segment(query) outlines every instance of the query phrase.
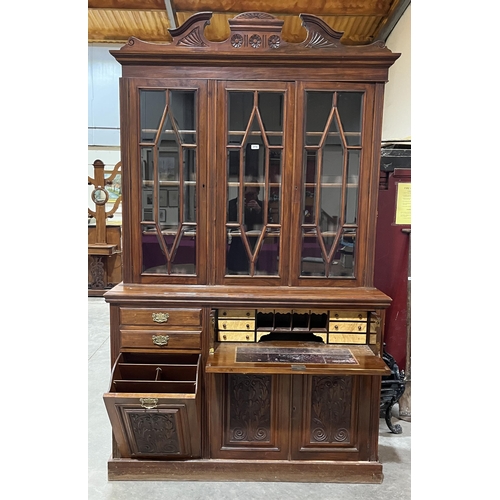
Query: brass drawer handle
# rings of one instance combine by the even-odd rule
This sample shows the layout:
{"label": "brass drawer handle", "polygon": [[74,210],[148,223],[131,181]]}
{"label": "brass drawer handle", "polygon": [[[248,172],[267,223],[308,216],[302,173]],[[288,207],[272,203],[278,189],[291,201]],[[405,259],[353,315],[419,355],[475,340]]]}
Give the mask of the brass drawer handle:
{"label": "brass drawer handle", "polygon": [[141,407],[145,408],[146,409],[153,409],[157,407],[158,399],[156,398],[140,398]]}
{"label": "brass drawer handle", "polygon": [[249,329],[250,327],[250,325],[248,324],[246,324],[246,328]]}
{"label": "brass drawer handle", "polygon": [[225,335],[223,335],[223,340],[227,340],[227,336]]}
{"label": "brass drawer handle", "polygon": [[169,336],[167,335],[152,335],[152,340],[155,345],[162,346],[168,345],[169,340]]}
{"label": "brass drawer handle", "polygon": [[159,323],[165,323],[168,321],[169,315],[170,314],[166,313],[161,312],[159,313],[152,313],[152,318],[154,322]]}
{"label": "brass drawer handle", "polygon": [[334,326],[335,330],[338,330],[339,329],[338,325],[336,325]]}

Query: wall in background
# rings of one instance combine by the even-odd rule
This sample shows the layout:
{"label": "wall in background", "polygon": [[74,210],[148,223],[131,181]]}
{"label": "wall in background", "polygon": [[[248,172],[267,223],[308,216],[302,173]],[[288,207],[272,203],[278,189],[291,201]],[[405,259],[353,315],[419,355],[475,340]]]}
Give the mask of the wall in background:
{"label": "wall in background", "polygon": [[386,44],[389,49],[396,53],[401,53],[400,57],[389,70],[389,81],[386,86],[385,90],[384,113],[382,133],[382,141],[411,140],[411,4],[410,4],[388,38]]}

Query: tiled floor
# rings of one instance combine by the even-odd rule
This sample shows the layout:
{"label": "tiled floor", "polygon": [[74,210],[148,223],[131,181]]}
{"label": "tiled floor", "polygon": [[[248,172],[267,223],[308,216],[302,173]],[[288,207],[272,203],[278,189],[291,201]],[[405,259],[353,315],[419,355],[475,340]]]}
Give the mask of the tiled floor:
{"label": "tiled floor", "polygon": [[107,461],[111,454],[111,428],[101,395],[107,391],[110,377],[109,342],[109,307],[102,298],[88,297],[88,347],[89,447],[88,451],[89,463],[89,500],[116,500],[139,499],[143,500],[186,499],[192,500],[201,499],[234,500],[261,499],[264,495],[270,500],[335,499],[406,500],[411,498],[410,458],[411,454],[411,424],[401,420],[397,421],[403,428],[403,433],[398,435],[390,433],[384,420],[380,421],[379,457],[384,467],[384,483],[377,485],[305,483],[193,482],[147,481],[107,481]]}

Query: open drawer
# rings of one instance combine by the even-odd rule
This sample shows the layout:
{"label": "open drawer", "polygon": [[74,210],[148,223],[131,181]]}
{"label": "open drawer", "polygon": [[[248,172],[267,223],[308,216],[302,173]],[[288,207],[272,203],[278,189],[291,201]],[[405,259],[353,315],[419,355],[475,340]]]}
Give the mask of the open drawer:
{"label": "open drawer", "polygon": [[113,368],[109,392],[104,395],[104,400],[120,455],[124,458],[154,457],[161,458],[176,458],[199,457],[201,453],[200,411],[199,380],[200,354],[172,354],[120,353]]}

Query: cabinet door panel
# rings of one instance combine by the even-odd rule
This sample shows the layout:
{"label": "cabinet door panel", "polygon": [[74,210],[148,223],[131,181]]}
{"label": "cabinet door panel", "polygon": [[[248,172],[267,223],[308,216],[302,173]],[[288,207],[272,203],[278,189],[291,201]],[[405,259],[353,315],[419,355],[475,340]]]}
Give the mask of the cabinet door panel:
{"label": "cabinet door panel", "polygon": [[[188,395],[184,398],[169,398],[164,394],[144,394],[141,398],[136,394],[122,394],[118,396],[108,393],[103,396],[112,425],[113,431],[122,458],[145,457],[177,458],[200,457],[200,424],[197,414],[195,398]],[[151,399],[157,400],[153,409],[146,409]]]}
{"label": "cabinet door panel", "polygon": [[132,259],[133,281],[147,283],[204,283],[206,279],[204,247],[206,240],[206,210],[200,211],[198,207],[206,207],[206,159],[207,151],[205,126],[207,101],[206,81],[155,79],[132,79],[127,88],[131,98],[130,118],[124,126],[124,134],[131,139],[123,153],[124,172],[130,172],[131,196],[124,198],[124,211],[130,211],[131,233],[130,247]]}
{"label": "cabinet door panel", "polygon": [[211,413],[210,436],[212,458],[286,459],[288,454],[289,402],[290,378],[287,376],[239,374],[225,374],[213,376],[217,396],[215,400],[216,404],[211,404]]}
{"label": "cabinet door panel", "polygon": [[368,126],[373,108],[373,92],[369,85],[357,84],[309,83],[298,84],[297,114],[304,119],[298,120],[295,174],[294,186],[301,186],[301,208],[294,213],[293,231],[299,244],[292,254],[292,281],[296,284],[305,284],[315,286],[326,286],[330,283],[341,286],[355,286],[362,283],[365,263],[364,252],[368,234],[366,225],[368,204],[360,202],[368,198],[370,184],[379,167],[372,162],[373,146],[370,141],[373,128]]}
{"label": "cabinet door panel", "polygon": [[292,152],[293,113],[292,84],[287,83],[251,82],[220,82],[218,90],[218,99],[225,105],[218,108],[224,132],[218,138],[218,164],[225,167],[219,171],[220,185],[225,186],[218,208],[225,223],[218,233],[221,268],[218,272],[219,280],[229,283],[255,282],[266,279],[278,283],[287,280],[288,240],[289,206],[282,201],[288,197],[291,177],[288,172],[291,164]]}
{"label": "cabinet door panel", "polygon": [[358,389],[359,377],[345,376],[316,375],[310,376],[295,377],[293,389],[292,446],[292,458],[305,460],[310,459],[333,459],[347,460],[352,453],[352,460],[358,459],[358,435],[356,417],[356,405]]}

